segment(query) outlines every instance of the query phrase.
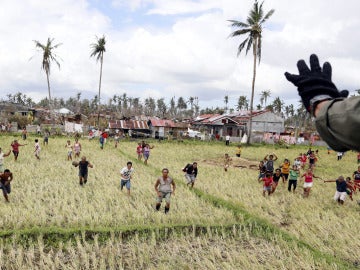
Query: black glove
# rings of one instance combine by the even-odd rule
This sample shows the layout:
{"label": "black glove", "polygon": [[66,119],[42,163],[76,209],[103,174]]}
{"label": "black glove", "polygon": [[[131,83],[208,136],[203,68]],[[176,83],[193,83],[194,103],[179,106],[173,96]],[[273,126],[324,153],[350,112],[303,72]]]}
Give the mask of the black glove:
{"label": "black glove", "polygon": [[310,57],[310,70],[304,60],[300,60],[296,63],[299,71],[299,75],[291,74],[285,71],[285,77],[296,86],[298,87],[298,92],[302,99],[303,103],[305,107],[309,112],[313,109],[310,105],[310,101],[316,99],[319,101],[323,98],[323,100],[336,98],[341,97],[346,97],[350,94],[347,90],[339,91],[331,80],[332,73],[332,69],[330,63],[326,62],[323,64],[323,68],[321,69],[317,55],[313,54]]}

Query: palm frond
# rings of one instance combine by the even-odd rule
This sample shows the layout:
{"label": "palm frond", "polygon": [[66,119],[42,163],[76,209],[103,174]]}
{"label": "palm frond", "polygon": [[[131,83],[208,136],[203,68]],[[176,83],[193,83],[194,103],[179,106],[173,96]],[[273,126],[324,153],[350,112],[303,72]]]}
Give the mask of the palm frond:
{"label": "palm frond", "polygon": [[250,36],[249,39],[248,44],[247,42],[246,55],[251,48],[251,44],[252,45],[254,40],[253,36]]}
{"label": "palm frond", "polygon": [[238,27],[243,28],[250,27],[250,26],[249,24],[234,20],[227,20],[232,23],[231,26],[232,27]]}
{"label": "palm frond", "polygon": [[262,24],[268,19],[272,16],[275,11],[274,9],[271,9],[265,16],[261,21],[260,24]]}
{"label": "palm frond", "polygon": [[237,30],[230,34],[230,37],[233,37],[245,34],[251,32],[251,29],[240,29],[242,30]]}
{"label": "palm frond", "polygon": [[238,57],[245,46],[249,39],[249,37],[247,38],[239,45],[237,55]]}

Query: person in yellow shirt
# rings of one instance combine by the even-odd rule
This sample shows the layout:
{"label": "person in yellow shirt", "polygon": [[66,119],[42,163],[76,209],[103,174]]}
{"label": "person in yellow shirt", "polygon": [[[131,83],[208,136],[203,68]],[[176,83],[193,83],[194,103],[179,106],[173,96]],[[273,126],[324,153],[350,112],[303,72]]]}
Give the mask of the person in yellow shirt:
{"label": "person in yellow shirt", "polygon": [[285,183],[288,179],[290,168],[290,163],[288,159],[284,159],[284,162],[280,165],[282,176],[283,174],[283,183]]}

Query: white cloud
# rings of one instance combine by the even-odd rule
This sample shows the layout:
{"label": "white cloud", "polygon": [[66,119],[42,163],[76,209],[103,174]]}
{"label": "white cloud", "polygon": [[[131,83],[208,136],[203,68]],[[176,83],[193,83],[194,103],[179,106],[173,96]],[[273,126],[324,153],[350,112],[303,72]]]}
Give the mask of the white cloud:
{"label": "white cloud", "polygon": [[[250,95],[253,68],[251,51],[246,57],[243,53],[236,58],[237,47],[242,38],[227,38],[232,30],[227,20],[232,19],[245,20],[254,1],[221,0],[201,0],[197,1],[183,0],[135,0],[131,1],[115,0],[106,3],[114,8],[107,14],[84,0],[77,1],[67,0],[48,1],[32,0],[3,1],[0,13],[0,33],[2,37],[0,41],[0,90],[3,98],[9,92],[23,91],[37,100],[47,95],[46,77],[41,69],[41,54],[35,50],[33,39],[44,43],[48,37],[55,38],[55,42],[64,43],[56,50],[61,59],[61,70],[53,64],[50,78],[54,97],[64,97],[73,96],[79,91],[87,91],[96,95],[98,91],[99,64],[94,59],[90,59],[90,44],[95,41],[95,35],[101,36],[105,34],[107,41],[104,63],[102,92],[104,101],[109,97],[126,92],[128,96],[145,98],[149,96],[169,99],[173,96],[198,96],[201,102],[218,106],[223,106],[224,95],[229,95],[232,99],[230,103],[235,104],[239,95]],[[317,52],[322,62],[328,59],[333,64],[334,80],[339,87],[360,88],[360,81],[358,75],[360,60],[358,49],[360,41],[357,33],[360,23],[357,12],[360,6],[360,2],[353,0],[347,1],[345,5],[341,0],[329,1],[267,1],[263,4],[266,12],[272,8],[276,11],[264,28],[262,58],[261,64],[257,68],[257,74],[255,98],[259,100],[259,94],[262,90],[269,89],[273,92],[272,97],[279,96],[290,101],[298,100],[296,90],[283,76],[284,71],[296,72],[296,61],[302,57],[307,61],[310,53]],[[121,26],[114,24],[115,16],[125,16]],[[159,16],[159,20],[148,24],[146,20]],[[164,21],[170,24],[163,25]]]}

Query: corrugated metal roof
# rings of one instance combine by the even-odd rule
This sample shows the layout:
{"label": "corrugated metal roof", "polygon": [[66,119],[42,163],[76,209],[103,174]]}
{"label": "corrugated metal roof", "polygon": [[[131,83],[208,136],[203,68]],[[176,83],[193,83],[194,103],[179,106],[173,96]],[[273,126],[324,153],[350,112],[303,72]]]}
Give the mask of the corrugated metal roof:
{"label": "corrugated metal roof", "polygon": [[125,129],[140,130],[149,129],[149,127],[147,123],[147,121],[141,120],[115,120],[113,121],[109,121],[109,128],[114,129]]}
{"label": "corrugated metal roof", "polygon": [[158,119],[152,118],[151,120],[150,118],[151,124],[152,126],[157,127],[175,127],[175,123],[171,120],[163,119]]}

